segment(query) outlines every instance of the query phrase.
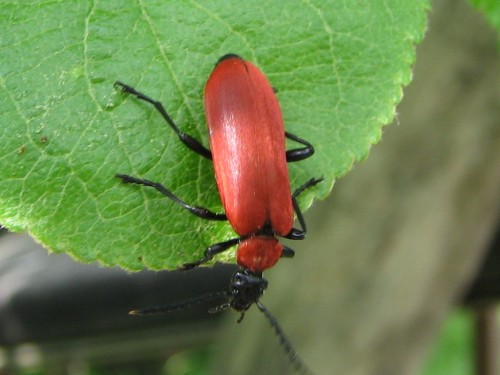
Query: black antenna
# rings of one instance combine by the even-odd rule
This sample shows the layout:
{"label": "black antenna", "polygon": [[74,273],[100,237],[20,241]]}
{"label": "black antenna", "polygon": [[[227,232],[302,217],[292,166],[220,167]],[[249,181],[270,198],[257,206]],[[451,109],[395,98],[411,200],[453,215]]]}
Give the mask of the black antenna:
{"label": "black antenna", "polygon": [[233,274],[232,289],[230,292],[225,291],[214,292],[205,294],[186,300],[160,307],[133,310],[128,313],[132,315],[151,315],[162,314],[182,310],[197,304],[218,299],[227,299],[224,303],[209,309],[209,313],[217,313],[231,307],[242,314],[236,323],[241,323],[245,315],[245,311],[254,303],[265,316],[278,337],[283,348],[291,364],[300,375],[314,375],[299,356],[276,319],[258,299],[267,285],[267,281],[259,275],[257,276],[246,271]]}
{"label": "black antenna", "polygon": [[[142,316],[147,315],[158,315],[185,309],[186,308],[200,303],[217,299],[226,298],[230,296],[227,292],[216,292],[204,294],[187,300],[161,307],[150,308],[133,310],[128,313],[134,315],[138,315]],[[215,312],[220,311],[224,309],[230,305],[226,303],[222,305],[212,309]]]}
{"label": "black antenna", "polygon": [[[218,313],[227,309],[231,307],[230,302],[226,302],[222,304],[209,309],[208,311],[211,315],[212,314]],[[226,293],[226,297],[229,297],[228,293],[227,295]]]}
{"label": "black antenna", "polygon": [[280,343],[283,347],[291,363],[299,374],[304,375],[313,375],[313,374],[299,356],[289,340],[285,335],[283,330],[276,319],[268,310],[263,304],[258,301],[255,302],[259,309],[265,316],[274,330],[280,341]]}

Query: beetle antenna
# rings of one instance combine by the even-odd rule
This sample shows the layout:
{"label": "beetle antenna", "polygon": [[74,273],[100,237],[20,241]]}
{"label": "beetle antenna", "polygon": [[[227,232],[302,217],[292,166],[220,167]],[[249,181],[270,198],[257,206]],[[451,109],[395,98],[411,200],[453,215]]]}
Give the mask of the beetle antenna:
{"label": "beetle antenna", "polygon": [[[157,315],[182,310],[186,308],[200,303],[223,298],[228,298],[229,296],[227,292],[215,292],[201,295],[193,298],[168,305],[161,307],[150,308],[133,310],[128,313],[134,315]],[[223,310],[227,304],[224,304],[216,308],[217,312]]]}
{"label": "beetle antenna", "polygon": [[[226,303],[219,305],[209,309],[208,311],[211,315],[212,314],[218,313],[225,310],[230,307],[230,302],[226,302]],[[227,293],[226,296],[227,297],[228,297]]]}
{"label": "beetle antenna", "polygon": [[280,341],[280,343],[283,347],[291,363],[299,374],[304,375],[312,375],[312,373],[306,365],[301,359],[298,355],[296,351],[293,347],[291,343],[284,333],[276,318],[272,315],[264,305],[258,301],[256,301],[256,304],[259,309],[265,316],[274,330]]}

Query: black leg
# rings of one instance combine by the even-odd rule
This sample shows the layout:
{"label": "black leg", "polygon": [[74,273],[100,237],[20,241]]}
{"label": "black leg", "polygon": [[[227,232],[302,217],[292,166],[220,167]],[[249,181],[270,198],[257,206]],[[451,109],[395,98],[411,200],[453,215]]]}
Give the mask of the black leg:
{"label": "black leg", "polygon": [[215,244],[207,248],[204,253],[204,257],[196,262],[190,263],[185,263],[181,269],[182,270],[189,270],[193,268],[197,267],[213,259],[214,256],[225,251],[231,247],[234,246],[240,242],[240,238],[237,238]]}
{"label": "black leg", "polygon": [[292,196],[292,200],[294,209],[297,215],[297,218],[302,229],[292,228],[292,230],[285,238],[293,240],[300,240],[304,239],[307,230],[304,218],[299,206],[296,198],[305,190],[314,186],[323,180],[322,176],[321,178],[312,178],[295,190]]}
{"label": "black leg", "polygon": [[180,140],[189,148],[193,151],[204,157],[208,159],[212,159],[211,151],[200,143],[200,142],[191,136],[185,133],[180,130],[172,119],[168,114],[165,109],[161,103],[157,101],[134,89],[134,88],[119,81],[115,81],[114,87],[122,91],[123,92],[131,94],[135,96],[139,99],[147,102],[153,105],[179,137]]}
{"label": "black leg", "polygon": [[307,147],[298,148],[286,151],[286,158],[287,162],[293,162],[303,160],[313,155],[315,150],[312,144],[305,140],[298,137],[297,136],[287,132],[285,132],[285,136],[290,139],[297,142],[302,144]]}
{"label": "black leg", "polygon": [[283,249],[281,257],[287,258],[291,258],[294,257],[295,253],[296,252],[292,249],[286,246],[283,246]]}
{"label": "black leg", "polygon": [[120,178],[125,183],[129,183],[151,187],[152,187],[178,204],[193,214],[199,217],[210,220],[223,221],[228,219],[224,213],[216,213],[202,207],[187,204],[186,202],[179,198],[175,195],[169,190],[159,183],[153,182],[148,180],[136,178],[128,175],[121,174],[117,174],[116,177]]}

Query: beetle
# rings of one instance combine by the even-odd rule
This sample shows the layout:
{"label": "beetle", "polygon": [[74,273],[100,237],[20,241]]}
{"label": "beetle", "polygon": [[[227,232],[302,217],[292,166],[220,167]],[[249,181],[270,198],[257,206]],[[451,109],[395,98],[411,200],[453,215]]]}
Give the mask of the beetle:
{"label": "beetle", "polygon": [[[210,261],[217,255],[236,245],[236,261],[241,268],[232,275],[229,291],[221,294],[229,300],[214,310],[230,307],[241,313],[238,323],[243,319],[245,311],[254,303],[265,315],[279,336],[289,356],[298,368],[295,351],[284,335],[276,320],[259,300],[269,283],[262,276],[263,271],[274,266],[281,257],[293,257],[295,251],[279,242],[278,237],[301,241],[306,236],[306,225],[296,198],[305,190],[318,184],[323,178],[311,178],[292,193],[288,175],[287,162],[296,162],[312,156],[315,150],[311,143],[285,130],[281,109],[274,90],[266,77],[255,65],[235,54],[226,54],[219,59],[205,86],[204,95],[204,106],[209,135],[210,149],[206,148],[200,141],[180,130],[160,102],[153,99],[120,81],[115,82],[116,88],[154,106],[183,143],[191,150],[213,162],[216,182],[225,213],[217,213],[202,207],[188,204],[160,183],[124,174],[115,175],[125,183],[141,185],[154,188],[196,216],[210,220],[228,220],[238,237],[209,246],[200,260],[182,265],[183,270],[192,269]],[[176,309],[180,305],[171,305],[164,308],[136,310],[135,314],[159,313]],[[286,150],[286,138],[301,145],[297,148]],[[293,227],[295,212],[301,229]],[[216,298],[217,294],[204,296],[195,300]]]}

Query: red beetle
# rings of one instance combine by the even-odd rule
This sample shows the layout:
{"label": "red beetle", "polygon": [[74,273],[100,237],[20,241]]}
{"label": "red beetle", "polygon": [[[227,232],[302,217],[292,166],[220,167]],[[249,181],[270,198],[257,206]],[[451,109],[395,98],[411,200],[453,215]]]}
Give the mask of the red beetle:
{"label": "red beetle", "polygon": [[[234,54],[228,54],[219,59],[205,86],[204,103],[211,148],[207,149],[196,139],[182,132],[168,114],[161,103],[152,99],[124,83],[116,82],[114,86],[155,106],[183,143],[197,153],[213,161],[217,185],[225,213],[215,213],[205,208],[188,204],[159,183],[122,174],[117,175],[123,182],[153,187],[195,215],[210,220],[228,220],[238,237],[210,246],[205,250],[203,258],[195,262],[184,264],[183,269],[190,269],[212,260],[214,256],[238,244],[236,255],[237,263],[242,268],[233,275],[229,291],[223,294],[230,300],[221,307],[229,306],[241,313],[240,322],[245,311],[254,303],[265,314],[280,337],[290,357],[295,357],[295,352],[276,321],[259,301],[268,283],[262,276],[262,271],[274,266],[280,257],[293,257],[294,251],[278,242],[278,236],[294,240],[303,240],[306,232],[305,223],[296,199],[301,192],[323,180],[313,178],[291,193],[287,167],[286,163],[305,159],[314,153],[314,148],[310,143],[292,134],[285,132],[281,110],[273,88],[262,72],[253,64]],[[169,311],[177,307],[172,305],[165,308],[140,310],[134,313],[145,314]],[[297,142],[303,146],[287,151],[285,147],[285,137]],[[302,229],[293,228],[294,211]],[[297,367],[303,370],[302,365],[293,360]],[[210,299],[211,295],[200,298]]]}

